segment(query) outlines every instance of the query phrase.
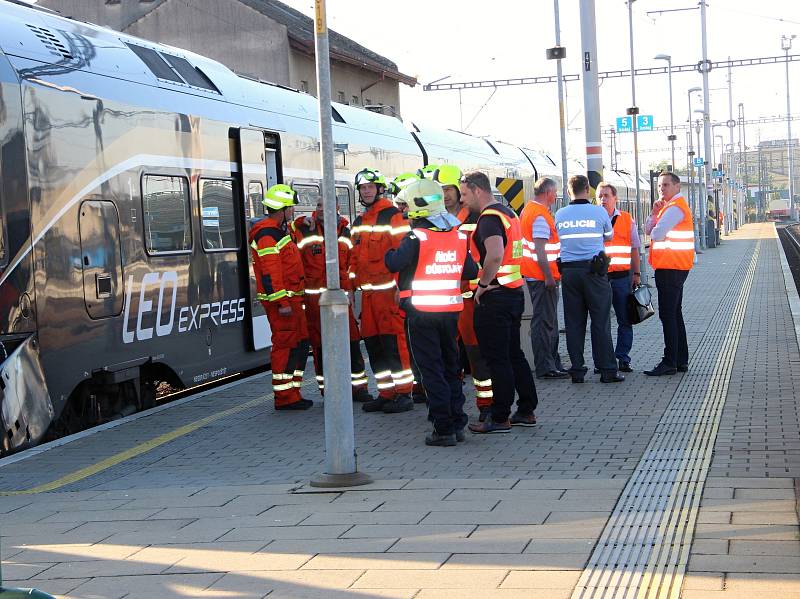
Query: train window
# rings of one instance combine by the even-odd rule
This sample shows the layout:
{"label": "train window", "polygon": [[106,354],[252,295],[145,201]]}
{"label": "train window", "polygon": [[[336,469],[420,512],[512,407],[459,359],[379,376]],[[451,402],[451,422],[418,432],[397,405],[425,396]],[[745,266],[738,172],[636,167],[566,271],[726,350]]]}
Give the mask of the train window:
{"label": "train window", "polygon": [[145,47],[129,43],[125,44],[140,58],[156,77],[160,79],[181,83],[185,82],[156,51]]}
{"label": "train window", "polygon": [[164,53],[161,53],[161,55],[185,81],[189,85],[219,93],[219,91],[216,87],[210,80],[199,68],[195,67],[183,58]]}
{"label": "train window", "polygon": [[336,193],[336,198],[337,204],[340,214],[349,220],[351,220],[350,207],[350,193],[348,187],[340,186],[335,187]]}
{"label": "train window", "polygon": [[228,250],[237,250],[239,246],[236,228],[234,184],[232,179],[199,179],[199,193],[201,213],[201,225],[203,246],[205,250],[213,251]]}
{"label": "train window", "polygon": [[304,212],[308,210],[312,211],[316,209],[317,204],[320,198],[320,191],[318,185],[302,184],[295,184],[291,186],[297,192],[298,198],[298,208]]}
{"label": "train window", "polygon": [[147,253],[152,254],[191,252],[192,243],[189,184],[186,177],[159,175],[143,175],[142,182],[143,221]]}
{"label": "train window", "polygon": [[248,197],[251,210],[251,214],[252,218],[257,218],[257,215],[263,215],[267,213],[266,208],[263,203],[264,195],[263,186],[261,182],[257,181],[251,181],[248,185]]}

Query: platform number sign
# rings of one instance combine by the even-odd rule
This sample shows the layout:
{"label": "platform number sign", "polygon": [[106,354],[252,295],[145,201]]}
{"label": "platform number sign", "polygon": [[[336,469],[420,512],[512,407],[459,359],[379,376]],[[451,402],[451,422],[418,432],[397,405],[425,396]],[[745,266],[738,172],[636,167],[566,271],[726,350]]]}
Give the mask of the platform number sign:
{"label": "platform number sign", "polygon": [[[616,130],[618,133],[633,132],[633,125],[632,116],[616,117]],[[637,115],[636,127],[638,131],[653,131],[653,115]]]}
{"label": "platform number sign", "polygon": [[703,158],[699,157],[694,159],[694,165],[698,167],[702,167],[704,165],[704,161]]}
{"label": "platform number sign", "polygon": [[653,115],[643,115],[639,114],[641,115],[637,115],[637,129],[640,131],[653,131]]}
{"label": "platform number sign", "polygon": [[633,125],[631,116],[625,116],[621,117],[616,117],[616,129],[618,133],[628,132],[632,132]]}

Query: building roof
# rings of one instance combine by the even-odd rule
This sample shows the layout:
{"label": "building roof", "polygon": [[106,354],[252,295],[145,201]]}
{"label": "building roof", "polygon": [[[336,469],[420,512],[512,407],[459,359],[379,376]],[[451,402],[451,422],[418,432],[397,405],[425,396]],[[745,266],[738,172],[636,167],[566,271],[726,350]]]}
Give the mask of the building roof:
{"label": "building roof", "polygon": [[[334,31],[329,29],[329,51],[332,60],[348,63],[377,73],[385,77],[404,83],[413,87],[417,82],[416,78],[400,73],[395,63],[348,38]],[[238,0],[244,4],[286,27],[290,43],[293,48],[312,56],[314,55],[314,20],[300,12],[276,0]]]}

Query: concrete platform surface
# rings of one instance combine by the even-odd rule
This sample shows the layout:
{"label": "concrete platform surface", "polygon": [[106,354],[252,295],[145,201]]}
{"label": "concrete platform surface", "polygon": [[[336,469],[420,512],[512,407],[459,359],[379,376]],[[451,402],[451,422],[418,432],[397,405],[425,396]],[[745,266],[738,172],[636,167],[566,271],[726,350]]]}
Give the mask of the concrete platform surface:
{"label": "concrete platform surface", "polygon": [[[356,489],[314,489],[307,482],[324,468],[323,410],[319,403],[307,413],[274,412],[268,376],[258,377],[15,462],[0,461],[0,526],[5,585],[32,586],[64,598],[198,597],[487,599],[651,596],[731,599],[800,598],[800,541],[796,489],[800,473],[800,414],[796,390],[800,383],[800,353],[791,312],[780,251],[773,224],[748,225],[700,257],[687,282],[684,305],[692,362],[688,373],[652,379],[640,372],[658,362],[663,342],[657,317],[635,327],[632,373],[622,385],[603,385],[591,374],[583,386],[564,381],[537,381],[539,425],[493,436],[470,436],[455,448],[428,448],[422,442],[428,426],[423,408],[397,415],[355,413],[359,464],[376,482]],[[671,456],[669,438],[688,423],[693,426],[692,448]],[[637,572],[628,546],[651,550]],[[636,489],[654,489],[657,480],[670,488],[663,501]],[[639,592],[620,590],[639,576],[652,581]],[[470,380],[465,386],[472,417],[477,414]],[[320,400],[309,379],[304,395]]]}

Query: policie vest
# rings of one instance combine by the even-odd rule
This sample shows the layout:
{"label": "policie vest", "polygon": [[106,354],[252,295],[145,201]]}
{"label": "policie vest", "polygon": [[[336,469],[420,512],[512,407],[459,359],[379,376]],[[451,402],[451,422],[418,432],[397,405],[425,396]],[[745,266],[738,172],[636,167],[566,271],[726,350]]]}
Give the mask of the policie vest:
{"label": "policie vest", "polygon": [[545,278],[537,259],[536,251],[532,233],[533,224],[541,215],[546,221],[550,230],[550,235],[545,244],[545,252],[551,274],[557,282],[560,278],[557,266],[557,260],[560,254],[560,243],[554,220],[548,208],[534,201],[527,203],[520,216],[520,223],[523,239],[523,258],[521,266],[522,275],[542,282]]}
{"label": "policie vest", "polygon": [[620,211],[613,221],[613,239],[605,242],[605,251],[610,260],[608,272],[622,272],[630,270],[631,266],[632,246],[631,234],[632,222],[632,217],[628,212]]}
{"label": "policie vest", "polygon": [[409,298],[413,307],[422,312],[460,312],[463,308],[463,300],[460,287],[461,277],[467,253],[466,236],[457,230],[437,231],[426,229],[414,229],[413,234],[419,241],[419,254],[413,278],[410,282],[410,288],[400,288],[400,298]]}
{"label": "policie vest", "polygon": [[652,241],[648,260],[654,269],[692,270],[694,255],[694,233],[691,213],[683,196],[679,195],[672,198],[670,202],[656,215],[656,224],[668,207],[678,207],[683,212],[683,218],[680,223],[667,233],[665,239],[661,241]]}
{"label": "policie vest", "polygon": [[[511,209],[497,204],[493,204],[482,211],[478,219],[477,227],[480,227],[480,219],[489,216],[497,216],[505,229],[506,241],[501,265],[497,272],[495,282],[500,285],[509,288],[520,288],[524,283],[521,271],[521,267],[523,251],[521,228],[519,218]],[[470,241],[470,249],[473,259],[480,264],[480,252],[475,241],[474,233]]]}

